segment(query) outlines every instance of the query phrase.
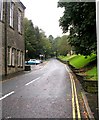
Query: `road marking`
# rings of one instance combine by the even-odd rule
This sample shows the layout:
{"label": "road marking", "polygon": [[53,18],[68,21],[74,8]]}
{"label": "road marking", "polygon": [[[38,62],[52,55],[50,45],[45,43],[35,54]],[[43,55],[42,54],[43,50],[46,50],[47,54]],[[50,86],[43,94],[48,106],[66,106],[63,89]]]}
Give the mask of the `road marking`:
{"label": "road marking", "polygon": [[66,65],[65,66],[65,67],[69,74],[69,72],[70,72]]}
{"label": "road marking", "polygon": [[[74,89],[75,93],[76,101],[76,104],[78,116],[79,120],[81,118],[79,106],[77,95],[76,85],[75,84],[74,79],[72,79],[74,86],[75,91]],[[72,75],[72,77],[73,77],[73,76]]]}
{"label": "road marking", "polygon": [[39,77],[26,84],[24,85],[27,86],[32,83],[41,78]]}
{"label": "road marking", "polygon": [[2,100],[7,97],[15,93],[13,92],[15,91],[13,91],[9,93],[0,98],[0,100]]}
{"label": "road marking", "polygon": [[[74,95],[73,84],[71,80],[72,93],[72,102],[73,114],[73,118],[76,118],[75,112],[75,108]],[[71,79],[72,79],[71,76],[72,77],[70,73],[70,78]]]}
{"label": "road marking", "polygon": [[[65,66],[66,70],[67,70],[70,77],[72,90],[72,102],[73,116],[74,120],[76,117],[76,113],[75,104],[76,104],[77,111],[78,119],[81,119],[80,110],[77,96],[77,92],[76,87],[73,76],[72,75],[69,70],[69,68],[67,68],[66,64]],[[75,103],[75,102],[76,102],[77,103]]]}

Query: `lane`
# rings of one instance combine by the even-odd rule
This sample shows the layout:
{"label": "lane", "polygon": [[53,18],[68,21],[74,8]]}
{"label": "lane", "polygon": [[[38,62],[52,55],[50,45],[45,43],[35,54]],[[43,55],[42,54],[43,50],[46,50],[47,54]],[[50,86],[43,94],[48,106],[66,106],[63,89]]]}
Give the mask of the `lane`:
{"label": "lane", "polygon": [[46,66],[47,64],[42,65],[42,64],[38,65],[34,66],[36,67],[32,66],[30,67],[32,67],[32,71],[28,72],[24,72],[24,74],[22,75],[17,76],[8,80],[3,82],[2,85],[2,96],[3,96],[10,92],[14,90],[20,89],[27,83],[41,76],[46,73]]}
{"label": "lane", "polygon": [[44,73],[40,78],[38,76],[38,79],[35,79],[35,82],[31,81],[26,82],[26,84],[21,88],[23,89],[16,89],[14,94],[10,95],[10,96],[3,99],[2,104],[3,105],[2,109],[3,117],[6,118],[72,118],[72,95],[70,79],[64,65],[58,61],[54,59],[53,59],[47,64],[46,68],[42,69],[42,74],[44,71],[45,75]]}

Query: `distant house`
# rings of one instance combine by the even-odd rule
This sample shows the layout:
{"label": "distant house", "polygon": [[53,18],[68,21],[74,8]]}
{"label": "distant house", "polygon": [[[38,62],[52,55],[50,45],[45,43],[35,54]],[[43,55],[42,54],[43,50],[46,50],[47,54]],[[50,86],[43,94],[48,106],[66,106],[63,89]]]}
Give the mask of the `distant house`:
{"label": "distant house", "polygon": [[24,70],[24,63],[25,49],[24,36],[23,38],[24,32],[23,22],[25,6],[18,0],[20,2],[16,2],[16,0],[10,0],[7,2],[3,2],[3,0],[0,0],[0,75],[6,75],[20,71]]}

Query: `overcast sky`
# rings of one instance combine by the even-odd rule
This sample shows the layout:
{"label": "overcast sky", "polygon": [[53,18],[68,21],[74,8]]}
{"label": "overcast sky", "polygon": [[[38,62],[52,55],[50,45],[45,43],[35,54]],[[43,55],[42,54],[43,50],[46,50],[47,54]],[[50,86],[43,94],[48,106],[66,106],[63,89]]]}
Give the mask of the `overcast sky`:
{"label": "overcast sky", "polygon": [[62,8],[57,8],[57,2],[60,0],[21,0],[22,2],[26,7],[25,13],[25,17],[28,17],[26,18],[31,19],[34,25],[34,26],[38,26],[40,29],[44,30],[44,31],[47,36],[52,35],[53,35],[53,37],[61,36],[62,35],[62,31],[60,27],[59,26],[59,19],[63,14],[64,9]]}

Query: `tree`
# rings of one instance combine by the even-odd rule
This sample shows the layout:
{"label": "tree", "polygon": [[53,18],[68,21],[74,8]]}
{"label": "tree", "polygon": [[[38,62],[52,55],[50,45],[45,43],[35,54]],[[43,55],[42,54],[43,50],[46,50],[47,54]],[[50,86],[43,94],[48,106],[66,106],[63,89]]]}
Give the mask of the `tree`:
{"label": "tree", "polygon": [[27,19],[28,18],[24,18],[24,31],[25,45],[25,51],[29,51],[27,52],[26,53],[25,58],[28,59],[32,57],[32,54],[30,53],[35,52],[35,35],[34,31],[35,33],[34,28],[32,21]]}
{"label": "tree", "polygon": [[54,37],[51,35],[50,34],[48,38],[51,45],[51,54],[50,52],[51,57],[55,56],[55,52],[54,47],[55,46],[54,43],[55,45],[54,41]]}
{"label": "tree", "polygon": [[51,48],[51,44],[49,40],[46,36],[44,31],[38,28],[40,27],[36,26],[35,28],[31,20],[28,20],[26,17],[24,20],[24,32],[25,44],[25,48],[26,50],[24,51],[28,51],[26,53],[26,59],[33,58],[39,58],[39,55],[42,54],[46,56],[46,57],[50,54]]}
{"label": "tree", "polygon": [[64,55],[64,56],[71,52],[72,49],[68,42],[68,36],[64,35],[65,36],[62,36],[60,40],[58,42],[58,48],[59,54]]}
{"label": "tree", "polygon": [[59,47],[59,43],[61,39],[61,37],[57,37],[54,39],[53,46],[53,50],[56,57],[60,54]]}
{"label": "tree", "polygon": [[96,31],[96,9],[95,2],[66,2],[68,3],[64,2],[58,2],[58,7],[63,7],[65,8],[63,16],[62,16],[59,21],[61,28],[62,26],[63,33],[65,33],[69,30],[70,30],[69,41],[70,45],[75,47],[75,50],[77,54],[90,55],[92,53],[96,53],[97,49]]}
{"label": "tree", "polygon": [[43,54],[46,58],[50,55],[51,49],[51,44],[49,40],[46,36],[44,31],[40,29],[40,33],[41,39],[40,38],[39,46],[40,54]]}
{"label": "tree", "polygon": [[[57,57],[59,55],[67,55],[68,52],[69,54],[72,49],[68,42],[68,36],[65,35],[61,37],[57,37],[54,39],[50,39],[49,37],[49,40],[51,44],[51,57],[56,56]],[[52,38],[52,37],[51,36],[51,38]]]}
{"label": "tree", "polygon": [[72,49],[68,42],[68,36],[64,35],[61,37],[59,37],[55,38],[53,47],[54,49],[55,54],[56,52],[56,56],[61,55],[67,55],[69,52],[70,54],[70,52]]}

